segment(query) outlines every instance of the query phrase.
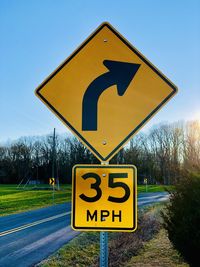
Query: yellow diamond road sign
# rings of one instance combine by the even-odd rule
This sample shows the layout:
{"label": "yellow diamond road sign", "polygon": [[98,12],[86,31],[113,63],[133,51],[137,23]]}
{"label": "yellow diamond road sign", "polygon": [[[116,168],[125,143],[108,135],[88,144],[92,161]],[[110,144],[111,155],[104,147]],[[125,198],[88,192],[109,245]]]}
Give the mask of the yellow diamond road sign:
{"label": "yellow diamond road sign", "polygon": [[136,178],[137,174],[136,167],[132,165],[76,165],[73,169],[73,175],[72,206],[72,226],[74,230],[85,230],[89,231],[91,230],[100,231],[134,231],[137,227],[137,185]]}
{"label": "yellow diamond road sign", "polygon": [[122,146],[176,93],[177,89],[175,85],[171,82],[109,24],[104,22],[90,37],[44,81],[36,90],[36,94],[73,132],[101,161],[107,161],[117,153]]}

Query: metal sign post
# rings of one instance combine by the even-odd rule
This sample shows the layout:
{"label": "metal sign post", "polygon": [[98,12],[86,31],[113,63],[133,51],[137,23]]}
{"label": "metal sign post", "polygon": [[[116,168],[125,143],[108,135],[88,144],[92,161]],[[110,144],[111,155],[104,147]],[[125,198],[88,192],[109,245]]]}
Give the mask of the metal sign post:
{"label": "metal sign post", "polygon": [[53,186],[53,206],[55,202],[55,194],[54,196],[55,192],[54,183]]}
{"label": "metal sign post", "polygon": [[119,231],[132,232],[137,229],[137,170],[135,166],[131,165],[108,165],[108,162],[102,162],[102,165],[74,165],[72,172],[72,208],[71,225],[73,230],[78,231],[100,231],[100,267],[108,267],[108,231]]}
{"label": "metal sign post", "polygon": [[49,184],[52,185],[53,189],[52,194],[52,199],[54,205],[55,199],[55,195],[54,197],[55,191],[55,178],[50,178],[49,180]]}
{"label": "metal sign post", "polygon": [[[108,232],[100,232],[100,267],[108,267]],[[101,162],[101,165],[109,165],[109,162],[103,162],[105,161]]]}
{"label": "metal sign post", "polygon": [[108,267],[108,232],[100,232],[100,267]]}
{"label": "metal sign post", "polygon": [[146,177],[144,180],[144,182],[146,186],[145,185],[146,191],[147,193],[148,191],[148,181]]}

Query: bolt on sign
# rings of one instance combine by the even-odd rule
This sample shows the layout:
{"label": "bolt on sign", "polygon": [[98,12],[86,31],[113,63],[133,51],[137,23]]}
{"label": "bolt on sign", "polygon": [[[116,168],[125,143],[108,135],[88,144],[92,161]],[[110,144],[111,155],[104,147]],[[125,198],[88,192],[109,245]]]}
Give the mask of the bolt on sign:
{"label": "bolt on sign", "polygon": [[136,180],[137,172],[136,167],[132,165],[75,165],[73,169],[73,182],[72,224],[73,230],[100,231],[124,231],[131,232],[137,229],[137,184]]}
{"label": "bolt on sign", "polygon": [[36,90],[36,95],[56,114],[90,150],[101,161],[109,161],[132,136],[137,133],[146,122],[161,109],[161,107],[171,99],[177,91],[176,86],[167,78],[118,32],[108,23],[103,23],[81,44],[79,48],[60,65]]}

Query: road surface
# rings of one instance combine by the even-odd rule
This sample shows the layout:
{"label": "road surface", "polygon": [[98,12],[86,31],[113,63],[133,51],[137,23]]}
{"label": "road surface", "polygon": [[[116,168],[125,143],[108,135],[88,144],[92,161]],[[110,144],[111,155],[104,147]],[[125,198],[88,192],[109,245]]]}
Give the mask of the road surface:
{"label": "road surface", "polygon": [[[71,214],[71,203],[66,203],[52,206],[18,214],[0,217],[0,267],[26,267],[33,266],[50,255],[80,233],[72,230],[70,226]],[[139,194],[138,199],[138,203],[139,207],[166,200],[168,199],[168,194],[164,192],[162,193],[147,193]]]}

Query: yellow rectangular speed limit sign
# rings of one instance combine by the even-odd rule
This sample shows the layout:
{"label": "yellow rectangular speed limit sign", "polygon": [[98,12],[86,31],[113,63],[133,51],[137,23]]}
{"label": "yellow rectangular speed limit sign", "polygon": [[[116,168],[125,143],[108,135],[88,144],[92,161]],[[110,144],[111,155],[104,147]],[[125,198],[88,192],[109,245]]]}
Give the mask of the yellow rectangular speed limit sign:
{"label": "yellow rectangular speed limit sign", "polygon": [[91,231],[89,230],[102,231],[134,231],[137,227],[137,180],[136,182],[137,172],[136,167],[132,165],[76,165],[73,169],[73,179],[72,224],[72,228],[75,230],[84,230]]}

